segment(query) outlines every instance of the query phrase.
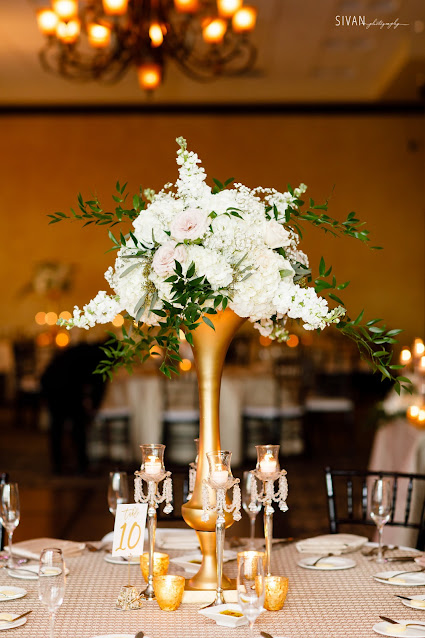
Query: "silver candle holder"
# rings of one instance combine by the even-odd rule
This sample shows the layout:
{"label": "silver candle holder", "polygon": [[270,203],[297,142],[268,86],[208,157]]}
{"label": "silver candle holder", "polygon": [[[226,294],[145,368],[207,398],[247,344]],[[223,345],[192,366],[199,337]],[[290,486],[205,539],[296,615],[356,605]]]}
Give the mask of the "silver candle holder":
{"label": "silver candle holder", "polygon": [[[209,471],[208,478],[203,480],[202,491],[202,504],[203,508],[202,521],[208,521],[212,512],[216,513],[216,545],[217,567],[217,579],[216,596],[211,606],[221,605],[225,603],[222,584],[224,544],[225,536],[225,512],[233,514],[233,519],[238,522],[241,518],[241,494],[239,484],[239,479],[233,477],[230,466],[231,452],[219,450],[207,453],[207,457],[209,465]],[[233,502],[228,504],[226,501],[226,492],[233,487]],[[210,499],[210,489],[215,493],[215,504],[211,504]]]}
{"label": "silver candle holder", "polygon": [[[164,454],[165,446],[161,444],[146,444],[140,446],[142,453],[142,463],[140,471],[135,471],[135,502],[148,503],[148,509],[147,513],[148,529],[149,551],[149,573],[147,586],[143,593],[144,597],[148,600],[154,600],[155,596],[153,586],[153,564],[157,518],[156,511],[159,505],[165,501],[164,513],[167,514],[171,513],[173,509],[172,503],[172,487],[171,472],[165,470],[164,461]],[[147,482],[147,495],[143,490],[143,481]],[[159,482],[164,481],[161,494],[159,488]]]}
{"label": "silver candle holder", "polygon": [[[249,507],[252,511],[257,511],[258,504],[264,505],[264,529],[266,553],[266,575],[271,575],[271,555],[273,532],[273,512],[274,514],[273,502],[278,503],[279,509],[284,512],[288,510],[286,502],[288,491],[288,485],[286,477],[286,470],[280,470],[278,455],[280,445],[256,445],[257,453],[257,462],[256,469],[252,470],[252,474],[262,482],[262,489],[258,493],[257,481],[252,481],[251,494],[251,501]],[[278,480],[278,489],[275,493],[274,486],[275,480]]]}

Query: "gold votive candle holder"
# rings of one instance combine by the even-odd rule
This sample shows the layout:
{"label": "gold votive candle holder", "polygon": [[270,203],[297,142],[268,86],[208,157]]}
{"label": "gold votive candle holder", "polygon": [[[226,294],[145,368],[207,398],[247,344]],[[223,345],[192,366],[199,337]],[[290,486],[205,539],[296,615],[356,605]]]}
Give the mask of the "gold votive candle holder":
{"label": "gold votive candle holder", "polygon": [[171,575],[162,575],[153,577],[153,586],[157,602],[161,609],[167,611],[175,611],[179,606],[183,597],[185,585],[185,579],[183,576]]}
{"label": "gold votive candle holder", "polygon": [[264,568],[266,561],[266,556],[265,552],[255,551],[244,551],[237,554],[238,564],[241,557],[245,558],[244,559],[244,564],[245,576],[247,579],[254,580],[257,574],[257,561],[259,556],[262,560]]}
{"label": "gold votive candle holder", "polygon": [[287,577],[279,576],[265,576],[265,594],[264,609],[271,611],[277,611],[283,608],[287,594],[289,582]]}
{"label": "gold votive candle holder", "polygon": [[[168,569],[169,565],[169,555],[165,553],[154,552],[153,557],[153,576],[158,576],[167,574]],[[147,552],[140,556],[140,564],[143,577],[146,583],[148,582],[149,570],[149,553]]]}

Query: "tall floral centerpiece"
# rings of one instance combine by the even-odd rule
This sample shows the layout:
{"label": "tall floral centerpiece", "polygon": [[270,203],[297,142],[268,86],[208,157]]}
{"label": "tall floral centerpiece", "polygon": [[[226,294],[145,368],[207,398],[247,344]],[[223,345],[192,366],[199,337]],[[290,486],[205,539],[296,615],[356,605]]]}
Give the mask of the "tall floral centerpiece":
{"label": "tall floral centerpiece", "polygon": [[[343,223],[329,217],[326,205],[317,205],[310,199],[307,208],[303,199],[306,185],[283,192],[261,187],[250,189],[239,183],[214,181],[213,189],[207,185],[205,172],[196,153],[188,151],[185,139],[177,138],[179,175],[175,184],[167,184],[158,193],[148,190],[137,193],[129,204],[125,185],[116,184],[115,211],[105,211],[97,198],[86,201],[78,195],[78,212],[51,214],[51,224],[67,218],[109,227],[109,236],[117,253],[115,264],[106,271],[105,278],[112,292],[101,291],[81,310],[76,306],[72,320],[61,321],[61,325],[88,329],[96,324],[111,322],[118,313],[125,312],[130,328],[123,327],[121,336],[112,334],[104,349],[106,355],[97,372],[111,377],[114,366],[124,365],[129,369],[135,361],[145,361],[157,345],[163,354],[160,370],[169,377],[178,372],[180,329],[185,332],[187,341],[192,347],[197,368],[200,402],[200,430],[197,475],[192,498],[183,507],[183,515],[188,524],[197,530],[204,558],[200,571],[190,582],[194,588],[214,589],[216,585],[214,521],[202,521],[202,483],[208,473],[206,453],[221,449],[218,417],[220,384],[225,355],[234,334],[246,319],[263,335],[283,342],[288,338],[287,319],[298,320],[306,330],[322,330],[332,323],[344,334],[355,341],[373,369],[394,380],[395,389],[409,388],[409,380],[396,374],[399,365],[391,363],[392,354],[389,348],[399,330],[389,330],[377,320],[363,322],[363,312],[354,320],[350,319],[339,295],[349,282],[338,283],[322,257],[314,278],[307,256],[300,248],[303,223],[307,222],[334,235],[344,235],[368,243],[368,232],[352,212]],[[114,229],[117,224],[128,225],[120,233]]]}

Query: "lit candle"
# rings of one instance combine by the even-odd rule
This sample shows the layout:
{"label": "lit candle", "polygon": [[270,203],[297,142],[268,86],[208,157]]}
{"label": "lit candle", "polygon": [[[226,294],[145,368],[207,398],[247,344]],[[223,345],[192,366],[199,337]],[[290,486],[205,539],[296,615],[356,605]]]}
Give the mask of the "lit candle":
{"label": "lit candle", "polygon": [[158,475],[161,473],[162,467],[161,461],[158,457],[151,455],[152,456],[148,456],[144,466],[144,471],[145,469],[146,474],[153,475]]}
{"label": "lit candle", "polygon": [[211,472],[211,481],[212,481],[218,485],[224,485],[227,483],[228,477],[228,472],[224,465],[220,464],[216,464],[215,468],[216,469]]}
{"label": "lit candle", "polygon": [[425,373],[425,356],[421,356],[419,363],[419,368],[420,372]]}
{"label": "lit candle", "polygon": [[415,405],[412,405],[408,407],[407,413],[407,417],[412,420],[416,420],[417,416],[418,417],[420,409],[419,406]]}
{"label": "lit candle", "polygon": [[424,343],[422,339],[416,338],[414,341],[413,351],[415,356],[418,357],[423,355],[425,351],[425,347]]}
{"label": "lit candle", "polygon": [[273,454],[269,453],[265,453],[267,454],[261,460],[259,464],[260,470],[262,473],[269,474],[276,472],[277,463],[275,458],[274,458]]}
{"label": "lit candle", "polygon": [[409,349],[407,348],[403,348],[400,354],[400,361],[402,364],[406,364],[410,362],[411,358],[411,353]]}

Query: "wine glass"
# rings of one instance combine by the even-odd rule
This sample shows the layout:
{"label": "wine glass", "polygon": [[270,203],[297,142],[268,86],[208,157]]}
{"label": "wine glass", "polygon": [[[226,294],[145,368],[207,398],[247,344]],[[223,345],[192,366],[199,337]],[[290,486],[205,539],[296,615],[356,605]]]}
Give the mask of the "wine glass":
{"label": "wine glass", "polygon": [[238,554],[237,596],[244,615],[247,619],[249,623],[250,637],[253,638],[254,634],[254,623],[258,616],[263,610],[265,595],[264,564],[265,555],[261,552],[246,551]]}
{"label": "wine glass", "polygon": [[117,472],[109,472],[108,497],[108,502],[109,510],[114,517],[115,517],[117,509],[117,505],[127,503],[129,499],[128,481],[126,472]]}
{"label": "wine glass", "polygon": [[250,521],[250,532],[249,547],[255,548],[255,524],[257,515],[261,509],[261,503],[257,503],[250,509],[251,499],[251,490],[253,481],[257,481],[257,488],[258,486],[258,482],[256,477],[249,471],[243,471],[242,488],[242,502],[243,508],[249,517]]}
{"label": "wine glass", "polygon": [[20,521],[20,510],[19,491],[17,483],[7,483],[0,486],[0,521],[2,525],[6,530],[8,534],[8,559],[7,566],[11,568],[15,566],[12,553],[12,541],[13,533]]}
{"label": "wine glass", "polygon": [[376,562],[381,563],[385,562],[382,550],[382,535],[384,526],[390,518],[392,507],[392,483],[390,479],[386,478],[379,478],[374,480],[371,491],[370,514],[378,529],[378,550],[376,560]]}
{"label": "wine glass", "polygon": [[65,590],[65,568],[62,551],[56,548],[45,548],[40,555],[39,566],[38,593],[40,601],[47,607],[50,619],[50,625],[49,638],[54,638],[54,625],[56,612],[63,602]]}

